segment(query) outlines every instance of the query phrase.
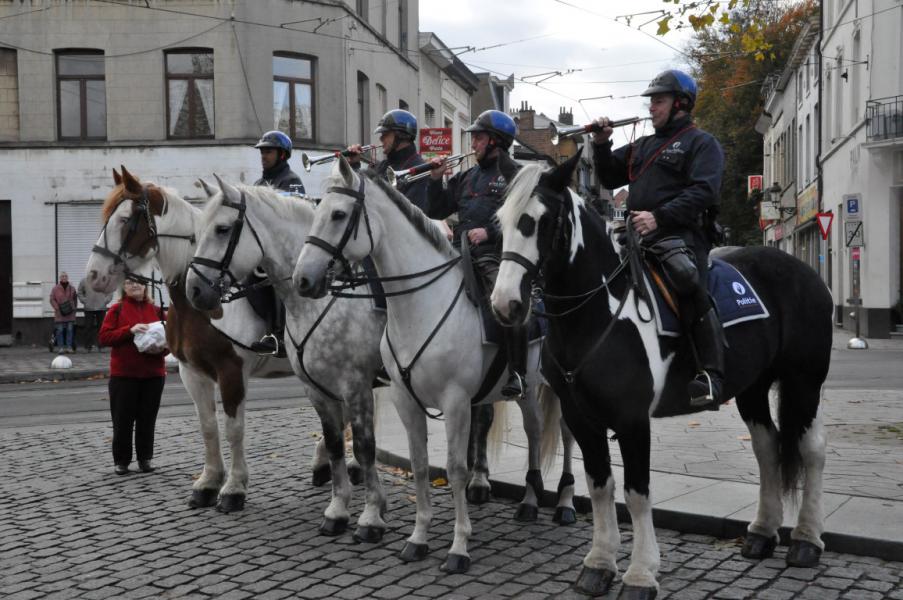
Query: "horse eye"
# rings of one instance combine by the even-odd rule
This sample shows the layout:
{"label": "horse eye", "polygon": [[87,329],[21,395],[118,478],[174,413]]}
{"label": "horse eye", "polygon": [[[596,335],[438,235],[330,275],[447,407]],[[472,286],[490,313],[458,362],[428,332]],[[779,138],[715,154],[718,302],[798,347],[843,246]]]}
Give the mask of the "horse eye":
{"label": "horse eye", "polygon": [[225,234],[229,232],[231,228],[231,226],[227,225],[218,225],[215,229],[215,233],[219,235],[221,235]]}
{"label": "horse eye", "polygon": [[345,211],[339,210],[335,210],[334,212],[333,210],[331,217],[333,221],[338,221],[342,220],[346,218],[347,214]]}

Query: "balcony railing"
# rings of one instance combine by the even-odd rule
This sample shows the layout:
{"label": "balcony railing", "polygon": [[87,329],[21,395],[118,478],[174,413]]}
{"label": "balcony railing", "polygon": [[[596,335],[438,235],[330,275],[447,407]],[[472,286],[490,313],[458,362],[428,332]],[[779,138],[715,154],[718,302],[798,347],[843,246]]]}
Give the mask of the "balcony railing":
{"label": "balcony railing", "polygon": [[867,129],[867,140],[870,142],[874,141],[889,140],[897,138],[903,138],[903,95],[868,101],[866,105]]}

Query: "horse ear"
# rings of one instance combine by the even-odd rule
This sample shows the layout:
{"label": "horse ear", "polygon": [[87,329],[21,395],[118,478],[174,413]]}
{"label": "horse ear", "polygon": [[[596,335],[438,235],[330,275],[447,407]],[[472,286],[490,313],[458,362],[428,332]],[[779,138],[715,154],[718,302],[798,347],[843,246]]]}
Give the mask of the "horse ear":
{"label": "horse ear", "polygon": [[236,201],[239,196],[240,196],[240,192],[233,186],[229,184],[224,181],[216,174],[214,174],[214,178],[215,178],[224,197],[232,201]]}
{"label": "horse ear", "polygon": [[122,184],[122,178],[115,168],[112,169],[114,182],[117,186],[118,185]]}
{"label": "horse ear", "polygon": [[563,191],[568,187],[572,180],[573,174],[579,161],[582,150],[582,145],[573,156],[547,173],[542,176],[545,182],[551,189],[559,192]]}
{"label": "horse ear", "polygon": [[198,183],[203,190],[206,194],[208,198],[212,197],[217,194],[220,190],[214,187],[201,178],[199,178]]}
{"label": "horse ear", "polygon": [[141,185],[137,178],[132,175],[123,165],[121,165],[122,181],[126,189],[127,190],[133,193],[141,193]]}
{"label": "horse ear", "polygon": [[350,165],[350,164],[343,155],[339,155],[335,169],[337,169],[344,181],[346,187],[353,187],[354,179],[354,171]]}

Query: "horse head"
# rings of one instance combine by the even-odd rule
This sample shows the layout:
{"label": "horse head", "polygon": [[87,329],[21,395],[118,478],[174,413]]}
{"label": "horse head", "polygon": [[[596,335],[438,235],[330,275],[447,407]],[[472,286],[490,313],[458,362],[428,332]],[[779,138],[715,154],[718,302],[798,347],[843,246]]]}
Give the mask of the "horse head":
{"label": "horse head", "polygon": [[525,323],[530,315],[533,284],[541,273],[554,270],[556,262],[573,258],[581,243],[576,227],[575,204],[579,197],[570,193],[568,187],[580,157],[579,152],[564,163],[544,172],[536,164],[522,168],[508,188],[503,206],[498,212],[502,232],[503,248],[499,273],[491,297],[493,311],[502,324]]}
{"label": "horse head", "polygon": [[378,229],[368,214],[364,198],[365,191],[377,190],[378,186],[353,170],[343,156],[339,156],[327,181],[328,187],[317,209],[313,225],[297,261],[293,275],[294,286],[301,296],[317,298],[326,295],[333,264],[338,261],[347,272],[350,263],[360,261],[372,252],[378,235]]}
{"label": "horse head", "polygon": [[[245,196],[253,191],[239,189],[225,182],[215,175],[219,189],[201,182],[209,198],[198,220],[198,238],[195,253],[190,263],[186,279],[186,293],[192,305],[199,310],[213,310],[220,306],[222,295],[233,285],[241,281],[259,265],[263,257],[263,250],[257,233],[246,214],[248,204]],[[248,230],[252,235],[241,235]]]}
{"label": "horse head", "polygon": [[164,213],[166,204],[162,190],[153,184],[143,184],[122,165],[122,175],[113,169],[114,187],[106,199],[102,210],[104,225],[86,267],[86,277],[89,284],[97,292],[110,293],[120,284],[127,273],[142,270],[153,257],[157,248],[157,235],[155,219]]}

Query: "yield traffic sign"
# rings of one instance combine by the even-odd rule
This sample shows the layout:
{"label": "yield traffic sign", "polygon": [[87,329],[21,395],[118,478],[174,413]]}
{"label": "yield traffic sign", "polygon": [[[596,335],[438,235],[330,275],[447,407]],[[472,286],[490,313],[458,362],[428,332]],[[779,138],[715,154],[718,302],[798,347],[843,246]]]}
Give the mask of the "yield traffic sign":
{"label": "yield traffic sign", "polygon": [[823,239],[827,240],[829,235],[832,222],[834,217],[833,213],[829,212],[830,213],[819,213],[816,215],[819,228]]}

